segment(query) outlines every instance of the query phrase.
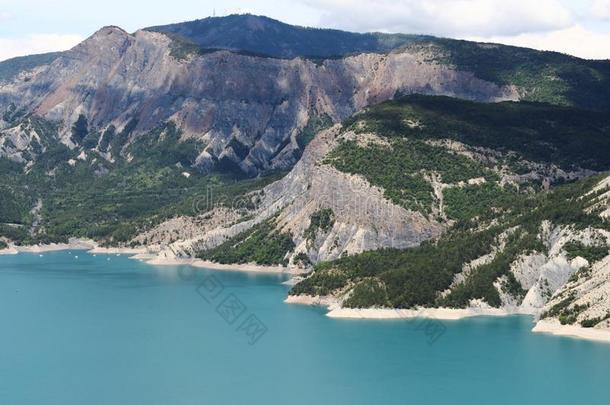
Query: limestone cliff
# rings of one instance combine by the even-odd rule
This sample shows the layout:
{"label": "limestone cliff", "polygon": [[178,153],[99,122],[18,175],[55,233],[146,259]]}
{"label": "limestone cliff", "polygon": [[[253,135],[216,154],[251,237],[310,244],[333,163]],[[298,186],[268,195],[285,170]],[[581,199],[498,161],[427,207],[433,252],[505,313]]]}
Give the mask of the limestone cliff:
{"label": "limestone cliff", "polygon": [[[310,143],[301,159],[287,176],[261,190],[234,202],[233,213],[246,202],[256,201],[256,210],[243,212],[241,221],[232,219],[220,224],[209,219],[205,223],[216,223],[212,228],[200,226],[199,235],[187,234],[174,227],[169,227],[178,240],[167,244],[167,229],[173,219],[138,237],[138,242],[147,239],[164,242],[160,255],[167,257],[180,257],[191,256],[199,251],[213,248],[228,239],[274,216],[277,232],[289,232],[296,245],[294,251],[290,252],[290,265],[297,265],[293,259],[302,252],[314,263],[381,248],[405,248],[419,245],[422,241],[437,237],[444,228],[443,224],[420,213],[407,210],[389,201],[384,197],[382,189],[373,186],[362,177],[343,173],[324,162],[324,158],[337,144],[339,137],[350,136],[341,132],[341,126],[337,125],[322,132]],[[322,210],[329,210],[332,220],[328,227],[312,228],[312,216]],[[227,219],[226,208],[215,208],[212,216],[220,214]]]}
{"label": "limestone cliff", "polygon": [[[0,125],[3,136],[12,140],[26,138],[19,117],[33,113],[57,124],[60,141],[73,148],[78,141],[71,140],[71,127],[82,114],[92,130],[102,132],[112,125],[120,131],[128,125],[135,125],[131,134],[132,139],[168,121],[176,122],[184,139],[195,138],[204,142],[197,164],[201,170],[207,171],[221,164],[252,174],[271,168],[287,168],[294,164],[301,153],[297,138],[312,117],[326,116],[337,122],[368,105],[390,99],[397,93],[439,94],[482,101],[518,100],[517,90],[510,86],[500,86],[477,78],[471,73],[431,60],[427,53],[418,48],[407,48],[387,54],[365,53],[320,62],[301,58],[283,59],[251,56],[229,51],[193,51],[180,49],[184,45],[162,33],[141,30],[131,35],[118,27],[105,27],[71,50],[63,53],[52,62],[21,73],[8,82],[0,83],[0,111],[8,111]],[[7,146],[3,145],[0,153],[13,156]],[[21,151],[27,150],[27,145],[21,145]]]}

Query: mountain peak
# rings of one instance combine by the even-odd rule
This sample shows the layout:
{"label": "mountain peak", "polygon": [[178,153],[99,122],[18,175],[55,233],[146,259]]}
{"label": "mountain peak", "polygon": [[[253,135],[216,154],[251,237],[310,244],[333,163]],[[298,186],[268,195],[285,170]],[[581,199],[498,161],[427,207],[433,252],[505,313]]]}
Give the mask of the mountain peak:
{"label": "mountain peak", "polygon": [[119,26],[111,25],[106,25],[108,26],[104,26],[95,32],[92,36],[105,35],[119,34],[120,35],[131,35]]}
{"label": "mountain peak", "polygon": [[72,51],[87,53],[92,55],[99,54],[103,54],[108,51],[118,50],[122,51],[126,45],[130,43],[133,38],[133,36],[118,26],[111,25],[102,27],[82,42],[74,47]]}

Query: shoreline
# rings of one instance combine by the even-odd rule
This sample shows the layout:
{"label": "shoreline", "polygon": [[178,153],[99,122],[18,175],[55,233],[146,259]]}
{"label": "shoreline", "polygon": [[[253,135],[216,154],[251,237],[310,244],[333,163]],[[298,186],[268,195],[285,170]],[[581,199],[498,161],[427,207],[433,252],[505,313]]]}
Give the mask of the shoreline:
{"label": "shoreline", "polygon": [[144,254],[148,252],[147,248],[143,247],[137,248],[123,248],[105,247],[101,247],[96,245],[96,246],[92,248],[87,250],[87,253],[94,254],[120,254],[133,255]]}
{"label": "shoreline", "polygon": [[505,310],[492,308],[491,309],[471,308],[431,308],[409,309],[373,308],[328,308],[331,310],[325,315],[331,318],[360,319],[403,319],[428,318],[442,320],[458,320],[472,317],[483,316],[503,317],[517,314]]}
{"label": "shoreline", "polygon": [[400,319],[431,318],[441,320],[458,320],[471,317],[482,316],[507,316],[520,314],[521,313],[495,308],[479,308],[475,307],[469,308],[429,308],[407,309],[379,308],[344,308],[340,306],[340,302],[335,298],[329,297],[298,295],[289,295],[283,302],[289,304],[320,306],[325,306],[329,309],[325,316],[332,318],[355,319]]}
{"label": "shoreline", "polygon": [[58,251],[77,250],[85,250],[89,253],[94,254],[134,254],[143,253],[148,251],[146,247],[134,248],[115,248],[113,247],[107,248],[99,246],[96,241],[85,239],[70,239],[68,243],[54,243],[42,245],[38,244],[34,245],[23,246],[11,245],[6,249],[0,250],[0,254],[36,253],[54,252]]}
{"label": "shoreline", "polygon": [[295,295],[288,295],[283,302],[287,304],[305,305],[312,306],[324,306],[329,308],[340,305],[337,299],[331,297],[319,296]]}
{"label": "shoreline", "polygon": [[239,264],[223,264],[195,258],[173,258],[161,257],[153,253],[151,254],[138,254],[130,258],[134,259],[141,260],[148,264],[158,266],[186,265],[198,268],[202,268],[214,270],[227,271],[253,272],[260,273],[299,275],[304,273],[300,270],[295,268],[291,268],[279,266],[266,266],[253,263]]}
{"label": "shoreline", "polygon": [[162,257],[156,251],[152,251],[147,247],[101,247],[96,241],[87,239],[78,239],[70,239],[68,243],[54,243],[43,245],[35,245],[23,246],[9,245],[7,248],[0,250],[0,255],[14,255],[20,253],[39,253],[72,250],[85,250],[91,254],[114,254],[118,255],[122,254],[129,255],[129,258],[142,261],[148,264],[157,266],[186,265],[214,270],[282,274],[287,274],[293,276],[307,274],[300,269],[277,266],[272,266],[258,265],[254,263],[238,264],[222,264],[195,258],[180,258]]}
{"label": "shoreline", "polygon": [[93,240],[79,239],[70,239],[68,243],[54,243],[43,245],[37,245],[21,246],[11,245],[11,247],[19,253],[39,253],[59,251],[66,250],[89,250],[96,247],[97,243]]}
{"label": "shoreline", "polygon": [[590,340],[600,342],[610,343],[610,330],[597,329],[593,328],[585,328],[580,326],[570,325],[561,325],[559,321],[552,321],[540,320],[536,324],[531,331],[535,333],[542,333],[557,336],[574,338]]}
{"label": "shoreline", "polygon": [[[67,250],[85,250],[90,254],[127,254],[130,259],[139,260],[149,265],[158,266],[184,265],[212,270],[246,272],[273,274],[284,274],[292,276],[298,276],[306,274],[301,269],[276,266],[263,266],[252,263],[242,264],[222,264],[194,258],[174,258],[162,257],[156,252],[150,251],[147,247],[129,248],[111,248],[100,247],[94,240],[74,239],[64,244],[56,244],[25,246],[18,246],[10,245],[4,249],[0,250],[0,255],[15,255],[21,253],[40,253]],[[496,308],[475,307],[467,308],[430,308],[408,309],[376,308],[342,308],[338,299],[332,297],[299,295],[288,295],[283,302],[287,304],[323,306],[328,308],[327,317],[337,319],[364,319],[379,320],[427,318],[442,320],[457,320],[480,316],[491,316],[498,317],[514,315],[531,315],[533,314]],[[563,337],[567,337],[599,342],[610,343],[610,330],[606,330],[569,325],[562,325],[556,320],[551,321],[539,320],[531,330],[534,333],[543,333]]]}
{"label": "shoreline", "polygon": [[[288,295],[283,303],[290,304],[328,307],[327,317],[337,319],[362,319],[379,320],[427,318],[445,321],[459,320],[473,317],[482,316],[504,317],[514,315],[526,315],[535,316],[530,313],[494,308],[482,308],[474,307],[462,309],[458,308],[430,308],[408,309],[374,308],[342,308],[339,301],[333,297],[298,295]],[[572,325],[562,325],[557,321],[536,321],[531,333],[544,333],[561,337],[567,337],[598,342],[610,343],[610,330],[588,328]]]}
{"label": "shoreline", "polygon": [[0,250],[0,256],[5,255],[15,255],[19,253],[19,251],[12,246],[9,246],[9,247],[1,249]]}

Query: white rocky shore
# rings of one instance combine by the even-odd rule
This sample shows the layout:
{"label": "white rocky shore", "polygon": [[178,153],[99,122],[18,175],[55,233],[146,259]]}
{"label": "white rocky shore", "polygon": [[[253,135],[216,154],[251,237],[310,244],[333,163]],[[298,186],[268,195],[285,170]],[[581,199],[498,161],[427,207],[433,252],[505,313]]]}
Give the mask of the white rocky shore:
{"label": "white rocky shore", "polygon": [[3,255],[12,255],[17,254],[20,252],[12,246],[8,246],[8,247],[1,249],[0,250],[0,256]]}
{"label": "white rocky shore", "polygon": [[481,316],[505,316],[519,314],[520,312],[497,308],[493,308],[479,301],[475,302],[468,308],[427,308],[405,309],[383,308],[348,308],[342,307],[338,299],[331,297],[310,296],[302,295],[289,295],[284,302],[290,304],[294,304],[320,306],[326,306],[328,309],[326,316],[333,318],[366,319],[408,319],[424,317],[425,318],[433,318],[441,320],[457,320],[470,317]]}
{"label": "white rocky shore", "polygon": [[130,255],[130,258],[143,261],[151,265],[162,266],[183,265],[187,265],[200,268],[228,271],[240,271],[264,273],[278,273],[294,275],[300,275],[304,274],[303,269],[295,267],[269,266],[258,265],[254,263],[238,264],[222,264],[199,259],[186,257],[182,258],[168,255],[157,246],[147,247],[143,246],[131,248],[132,247],[102,247],[96,241],[87,239],[74,239],[70,239],[68,243],[22,246],[10,245],[4,249],[0,249],[0,255],[9,255],[21,253],[40,253],[67,250],[85,250],[91,254],[121,254]]}
{"label": "white rocky shore", "polygon": [[561,325],[559,321],[554,320],[550,321],[544,320],[539,320],[531,331],[535,332],[546,333],[554,335],[586,339],[610,343],[610,330],[606,329],[590,328],[585,328],[573,325]]}
{"label": "white rocky shore", "polygon": [[253,263],[237,264],[224,264],[192,258],[165,257],[155,253],[150,253],[146,254],[137,254],[131,258],[141,260],[151,265],[162,266],[185,265],[201,268],[226,271],[239,271],[265,273],[273,273],[290,274],[294,275],[303,274],[303,270],[295,267],[271,266],[264,266]]}
{"label": "white rocky shore", "polygon": [[88,250],[97,246],[96,242],[92,240],[78,239],[70,239],[68,243],[62,243],[42,244],[25,246],[9,245],[8,250],[14,252],[15,254],[20,252],[27,253],[39,253],[56,251],[67,250]]}
{"label": "white rocky shore", "polygon": [[68,243],[61,243],[41,244],[24,246],[10,245],[5,249],[0,250],[0,254],[17,254],[21,252],[26,253],[40,253],[67,250],[86,250],[90,253],[95,254],[133,254],[144,253],[149,250],[145,247],[132,248],[128,247],[101,247],[96,241],[88,239],[83,239],[71,238]]}
{"label": "white rocky shore", "polygon": [[[378,308],[345,308],[341,307],[340,301],[332,297],[309,296],[303,295],[289,295],[284,302],[290,304],[318,306],[324,306],[328,308],[327,316],[333,318],[360,319],[398,319],[431,318],[441,320],[458,320],[471,317],[486,316],[535,315],[518,309],[493,308],[477,302],[473,303],[469,308],[428,308],[406,309]],[[572,325],[561,325],[558,321],[538,320],[533,328],[532,332],[552,334],[558,336],[571,337],[610,343],[610,330],[593,328],[588,328]]]}
{"label": "white rocky shore", "polygon": [[408,309],[374,308],[365,308],[361,309],[347,308],[329,308],[330,310],[327,314],[328,317],[335,318],[341,318],[382,319],[407,319],[423,317],[426,318],[432,318],[442,320],[456,320],[478,316],[504,316],[511,315],[511,313],[502,309],[492,308],[467,308],[463,309],[449,308],[430,308]]}

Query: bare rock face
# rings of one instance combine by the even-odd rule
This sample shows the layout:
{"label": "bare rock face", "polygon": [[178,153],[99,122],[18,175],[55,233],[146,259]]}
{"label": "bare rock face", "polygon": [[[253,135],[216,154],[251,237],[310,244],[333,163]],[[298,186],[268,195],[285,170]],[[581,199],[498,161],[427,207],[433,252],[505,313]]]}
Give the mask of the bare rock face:
{"label": "bare rock face", "polygon": [[589,264],[581,258],[569,259],[564,251],[566,244],[570,242],[577,242],[590,244],[595,237],[605,232],[589,228],[577,232],[569,227],[555,226],[548,222],[544,222],[539,237],[545,244],[548,250],[545,254],[537,253],[525,254],[512,264],[511,269],[513,274],[527,292],[519,308],[520,312],[529,313],[538,315],[547,307],[549,302],[566,284],[573,274]]}
{"label": "bare rock face", "polygon": [[[34,145],[40,145],[42,143],[41,139],[42,137],[32,125],[30,121],[28,119],[19,125],[8,129],[2,132],[2,136],[0,138],[0,156],[8,156],[12,158],[12,160],[21,163],[27,163]],[[44,148],[40,146],[42,151]]]}
{"label": "bare rock face", "polygon": [[[548,254],[562,255],[561,251],[567,242],[576,242],[585,247],[597,246],[605,248],[605,256],[585,258],[579,255],[567,261],[574,270],[570,274],[556,290],[549,294],[542,311],[545,316],[544,321],[604,330],[610,330],[610,256],[607,249],[610,245],[610,232],[606,229],[587,228],[579,231],[568,228],[562,228],[559,232],[555,232],[554,237],[550,239],[553,243]],[[610,203],[608,187],[610,183],[610,175],[606,177],[584,196],[594,195],[590,209],[598,209],[600,217],[605,218],[610,207]],[[580,253],[585,254],[583,249]]]}
{"label": "bare rock face", "polygon": [[572,312],[574,317],[571,321],[580,325],[594,328],[602,330],[610,331],[610,256],[606,256],[605,258],[591,265],[590,269],[587,274],[582,277],[576,277],[564,286],[552,299],[545,308],[550,311],[555,306],[563,303],[567,303],[567,310]]}
{"label": "bare rock face", "polygon": [[[605,229],[590,227],[579,229],[572,226],[555,226],[548,221],[544,221],[538,236],[548,250],[544,253],[537,252],[524,254],[511,264],[511,271],[527,293],[516,309],[508,300],[503,300],[503,306],[510,310],[542,316],[547,321],[558,323],[574,324],[601,329],[610,329],[610,254],[591,263],[583,256],[569,257],[566,251],[567,244],[576,243],[585,247],[610,247],[610,232]],[[583,197],[594,193],[591,208],[599,210],[599,215],[603,217],[609,206],[608,192],[604,193],[610,183],[610,176],[607,176]]]}
{"label": "bare rock face", "polygon": [[[291,172],[283,179],[267,187],[264,191],[263,205],[279,205],[284,206],[278,217],[278,228],[290,232],[297,246],[294,253],[305,252],[314,262],[337,259],[342,256],[383,248],[405,248],[419,245],[422,241],[437,237],[444,228],[441,224],[427,218],[420,213],[409,211],[390,202],[383,196],[383,190],[370,184],[362,177],[341,172],[323,162],[324,157],[336,146],[341,126],[337,126],[320,133],[312,142],[303,157]],[[312,216],[325,209],[332,217],[332,225],[327,229],[311,229]]]}
{"label": "bare rock face", "polygon": [[[188,53],[179,51],[180,45],[162,33],[143,31],[129,34],[117,27],[105,27],[71,50],[64,53],[49,65],[41,66],[6,83],[0,83],[0,112],[11,107],[39,115],[58,124],[62,142],[70,146],[70,128],[81,113],[86,117],[92,130],[102,131],[112,123],[119,131],[134,119],[137,124],[131,136],[138,136],[170,120],[175,122],[185,138],[194,138],[206,145],[196,163],[204,171],[212,169],[220,163],[230,165],[252,175],[266,169],[288,167],[294,164],[300,155],[297,137],[311,117],[327,115],[336,123],[366,106],[392,98],[398,92],[402,94],[417,93],[445,95],[481,101],[515,100],[519,98],[514,87],[503,87],[475,78],[472,73],[457,71],[447,65],[437,64],[415,49],[408,49],[387,54],[363,54],[315,63],[310,60],[299,58],[289,60],[250,56],[226,51]],[[0,122],[0,128],[11,127],[9,122]]]}
{"label": "bare rock face", "polygon": [[[361,177],[343,173],[324,163],[324,158],[336,145],[342,126],[336,125],[330,129],[320,132],[308,146],[300,160],[287,176],[250,196],[258,202],[256,209],[246,216],[246,220],[223,224],[215,228],[201,227],[199,235],[190,235],[187,239],[174,242],[162,250],[160,257],[187,257],[198,251],[209,249],[270,218],[275,218],[277,233],[289,233],[297,246],[291,254],[291,260],[300,253],[306,254],[313,263],[382,248],[403,248],[415,246],[426,240],[439,236],[446,226],[417,212],[409,211],[388,201],[383,194],[383,190],[373,186]],[[322,210],[331,210],[332,224],[326,229],[311,229],[312,215]],[[154,234],[167,227],[171,220],[149,232]]]}

